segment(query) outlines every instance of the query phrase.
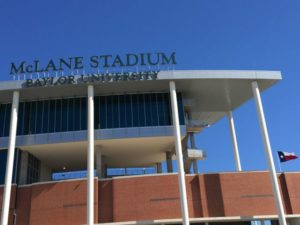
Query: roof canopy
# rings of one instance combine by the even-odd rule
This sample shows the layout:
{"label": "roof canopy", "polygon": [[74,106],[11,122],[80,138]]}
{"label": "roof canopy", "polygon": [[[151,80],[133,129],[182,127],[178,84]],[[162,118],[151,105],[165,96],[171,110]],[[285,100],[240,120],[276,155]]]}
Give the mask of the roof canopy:
{"label": "roof canopy", "polygon": [[[251,89],[251,81],[257,81],[261,91],[263,91],[271,86],[281,79],[281,73],[278,71],[262,71],[212,70],[176,70],[172,71],[160,71],[157,75],[157,80],[137,81],[120,81],[107,83],[95,82],[95,95],[106,95],[127,93],[150,92],[169,92],[169,87],[168,82],[173,79],[176,83],[177,91],[182,92],[184,98],[187,104],[189,104],[192,112],[192,118],[200,121],[205,124],[212,124],[224,116],[227,111],[235,109],[253,97]],[[24,80],[18,80],[16,81],[0,82],[0,103],[10,102],[12,97],[12,90],[21,89],[20,97],[21,101],[25,101],[43,99],[60,98],[64,98],[76,96],[87,96],[86,84],[67,85],[57,86],[42,87],[24,88]]]}

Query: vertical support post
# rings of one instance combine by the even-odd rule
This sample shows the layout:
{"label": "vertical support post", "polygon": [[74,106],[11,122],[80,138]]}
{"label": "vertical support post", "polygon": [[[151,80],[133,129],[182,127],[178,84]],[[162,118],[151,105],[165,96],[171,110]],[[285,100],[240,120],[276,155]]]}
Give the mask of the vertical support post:
{"label": "vertical support post", "polygon": [[173,172],[172,157],[172,153],[170,152],[166,152],[166,156],[167,170],[168,173],[172,173]]}
{"label": "vertical support post", "polygon": [[87,192],[87,225],[94,225],[94,89],[93,85],[88,85],[88,150],[87,165],[88,169]]}
{"label": "vertical support post", "polygon": [[170,88],[171,102],[172,108],[173,126],[175,142],[175,146],[177,159],[178,177],[179,182],[179,186],[181,205],[181,212],[183,220],[183,225],[189,225],[189,218],[187,200],[186,190],[185,177],[182,152],[181,138],[179,120],[178,110],[178,106],[176,90],[175,82],[171,80],[169,84]]}
{"label": "vertical support post", "polygon": [[9,136],[8,151],[6,167],[5,181],[3,197],[2,209],[1,220],[1,225],[6,225],[8,224],[9,212],[10,201],[11,195],[12,177],[13,173],[14,157],[16,140],[17,124],[18,115],[19,97],[19,91],[14,91],[13,94],[11,113],[10,129]]}
{"label": "vertical support post", "polygon": [[265,225],[265,221],[263,220],[260,221],[261,225]]}
{"label": "vertical support post", "polygon": [[[196,147],[194,133],[190,133],[190,137],[191,147],[192,149],[196,149]],[[197,159],[194,159],[193,162],[193,166],[194,174],[198,174],[198,166]]]}
{"label": "vertical support post", "polygon": [[240,161],[239,151],[237,141],[235,128],[233,116],[231,111],[228,112],[228,117],[231,130],[231,134],[233,146],[235,161],[236,171],[242,171],[242,169]]}
{"label": "vertical support post", "polygon": [[99,179],[102,178],[103,178],[103,158],[100,147],[96,147],[96,174]]}
{"label": "vertical support post", "polygon": [[257,81],[253,81],[252,84],[252,89],[256,104],[257,111],[258,115],[260,128],[263,141],[264,145],[265,153],[268,160],[269,171],[270,173],[273,191],[275,198],[277,209],[279,220],[280,225],[286,225],[286,221],[285,216],[282,200],[279,187],[273,158],[272,153],[269,137],[267,128],[265,118],[259,89]]}
{"label": "vertical support post", "polygon": [[161,163],[156,163],[156,167],[157,173],[162,173],[162,167]]}

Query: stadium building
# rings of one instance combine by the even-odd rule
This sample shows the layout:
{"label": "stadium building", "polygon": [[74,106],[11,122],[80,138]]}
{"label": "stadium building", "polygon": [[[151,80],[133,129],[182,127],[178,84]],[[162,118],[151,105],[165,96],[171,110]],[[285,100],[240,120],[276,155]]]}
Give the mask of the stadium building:
{"label": "stadium building", "polygon": [[[269,219],[274,224],[300,224],[300,173],[284,173],[276,174],[260,94],[281,80],[281,73],[276,71],[227,71],[175,70],[173,71],[151,71],[140,73],[92,74],[29,79],[0,82],[0,199],[2,204],[1,225],[43,225],[116,224],[120,225],[141,224],[249,224],[253,221],[258,221],[262,224]],[[259,122],[269,171],[242,171],[232,112],[244,103],[253,98],[255,99]],[[224,117],[228,117],[230,124],[236,168],[236,172],[225,172],[210,174],[198,174],[197,161],[205,159],[206,153],[195,146],[194,134],[213,125]],[[64,172],[61,176],[87,170],[87,178],[61,179],[54,179],[57,174]],[[154,168],[152,174],[134,174],[133,169],[144,173],[147,168]],[[176,160],[178,172],[174,172],[172,160]],[[166,162],[167,172],[162,171],[162,162]]]}

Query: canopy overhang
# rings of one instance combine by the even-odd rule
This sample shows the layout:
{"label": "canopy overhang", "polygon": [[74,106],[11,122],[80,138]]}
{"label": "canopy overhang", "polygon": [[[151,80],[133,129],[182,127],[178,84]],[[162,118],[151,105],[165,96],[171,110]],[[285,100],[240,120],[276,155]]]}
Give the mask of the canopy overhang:
{"label": "canopy overhang", "polygon": [[[184,99],[190,106],[192,114],[192,118],[199,121],[204,124],[213,124],[225,115],[228,111],[232,111],[253,97],[251,86],[251,81],[257,81],[261,92],[265,90],[273,85],[277,82],[282,79],[280,71],[266,71],[222,70],[174,70],[170,71],[160,71],[157,75],[157,80],[137,81],[123,81],[104,83],[99,82],[95,83],[95,95],[106,95],[151,92],[169,92],[169,81],[174,80],[176,84],[177,91],[182,93]],[[77,96],[87,96],[87,84],[67,85],[57,86],[24,88],[24,80],[16,80],[12,81],[0,82],[0,103],[11,102],[13,90],[20,90],[20,97],[21,101],[25,101],[45,99],[65,98]]]}

